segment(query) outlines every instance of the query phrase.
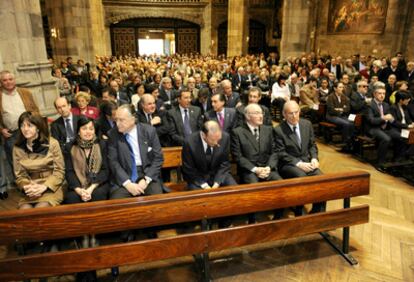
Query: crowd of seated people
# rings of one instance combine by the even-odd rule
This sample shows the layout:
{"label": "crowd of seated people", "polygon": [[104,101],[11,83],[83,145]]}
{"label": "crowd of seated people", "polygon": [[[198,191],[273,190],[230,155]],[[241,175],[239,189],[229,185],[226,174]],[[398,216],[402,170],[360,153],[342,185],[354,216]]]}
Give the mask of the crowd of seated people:
{"label": "crowd of seated people", "polygon": [[[352,152],[357,132],[354,123],[355,115],[362,116],[362,133],[374,138],[378,144],[375,167],[383,172],[389,151],[396,161],[412,157],[414,153],[413,145],[407,143],[407,131],[414,127],[414,61],[406,63],[401,54],[389,60],[358,55],[347,58],[316,55],[312,53],[280,61],[274,53],[266,60],[261,56],[250,55],[231,58],[194,55],[186,56],[96,57],[96,62],[86,63],[80,59],[75,65],[70,57],[52,70],[60,96],[53,102],[59,117],[48,126],[40,115],[31,93],[24,89],[16,87],[14,75],[7,71],[1,72],[0,125],[6,157],[13,170],[16,186],[20,190],[18,208],[23,209],[159,194],[167,191],[163,183],[169,180],[169,170],[162,170],[163,160],[162,147],[182,146],[182,173],[190,190],[213,189],[229,185],[321,175],[313,126],[322,120],[333,123],[341,130],[344,152]],[[95,235],[84,236],[83,247],[96,246]],[[325,211],[326,203],[313,203],[311,213]],[[303,215],[304,207],[294,207],[295,215]],[[283,217],[283,210],[276,210],[273,219]],[[232,171],[231,161],[235,162],[237,172]],[[273,115],[274,109],[280,113],[281,119]],[[327,111],[320,116],[322,105]],[[0,191],[5,185],[2,176]],[[6,198],[1,190],[0,199]]]}

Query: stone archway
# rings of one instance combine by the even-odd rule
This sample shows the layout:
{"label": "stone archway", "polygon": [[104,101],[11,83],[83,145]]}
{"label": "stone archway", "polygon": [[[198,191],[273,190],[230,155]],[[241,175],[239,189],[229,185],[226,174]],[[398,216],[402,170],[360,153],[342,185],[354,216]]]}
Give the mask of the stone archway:
{"label": "stone archway", "polygon": [[193,23],[197,25],[201,28],[205,27],[204,26],[204,21],[201,13],[200,15],[194,14],[196,15],[187,14],[175,13],[159,11],[149,11],[145,12],[124,13],[108,16],[105,21],[107,26],[118,23],[118,22],[130,19],[143,18],[168,18],[182,20]]}
{"label": "stone archway", "polygon": [[[162,39],[166,42],[171,42],[172,45],[175,40],[175,52],[183,54],[196,53],[200,53],[200,26],[192,22],[180,19],[169,17],[164,18],[160,17],[131,18],[129,15],[127,18],[118,22],[116,21],[110,25],[111,40],[112,50],[112,54],[117,56],[122,55],[139,55],[139,51],[138,40],[148,38],[146,35],[148,35],[154,30],[161,31],[161,33],[151,35],[151,38]],[[169,37],[171,34],[175,38],[174,41],[170,41]],[[115,19],[119,19],[122,17],[118,17]]]}

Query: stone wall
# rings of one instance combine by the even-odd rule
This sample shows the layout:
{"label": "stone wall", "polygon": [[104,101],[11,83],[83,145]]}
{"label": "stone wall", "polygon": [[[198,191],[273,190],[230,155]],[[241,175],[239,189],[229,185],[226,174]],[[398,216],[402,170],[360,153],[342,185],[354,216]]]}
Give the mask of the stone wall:
{"label": "stone wall", "polygon": [[386,25],[383,34],[352,34],[346,35],[332,34],[328,34],[328,18],[329,0],[321,0],[318,11],[318,22],[316,26],[316,34],[315,51],[321,54],[325,54],[349,56],[358,53],[367,55],[371,54],[378,57],[385,56],[391,56],[398,52],[406,49],[412,56],[414,53],[413,48],[407,48],[410,41],[405,39],[410,31],[411,43],[414,38],[413,30],[414,24],[413,20],[409,20],[408,26],[412,27],[407,29],[406,22],[410,13],[414,7],[412,0],[389,0],[386,21]]}
{"label": "stone wall", "polygon": [[45,0],[46,13],[49,19],[49,24],[50,28],[55,28],[57,32],[57,37],[51,39],[51,43],[55,61],[59,62],[69,56],[73,57],[75,61],[80,58],[85,60],[85,62],[94,62],[96,54],[110,54],[110,45],[108,45],[108,33],[105,28],[104,21],[104,11],[101,0],[67,0],[63,1]]}
{"label": "stone wall", "polygon": [[55,112],[53,101],[57,97],[58,93],[51,75],[51,65],[47,59],[46,50],[43,32],[41,12],[39,1],[33,1],[16,0],[12,1],[0,1],[0,25],[3,29],[0,33],[0,70],[8,70],[14,73],[16,77],[17,84],[30,89],[38,106],[43,114],[49,114]]}

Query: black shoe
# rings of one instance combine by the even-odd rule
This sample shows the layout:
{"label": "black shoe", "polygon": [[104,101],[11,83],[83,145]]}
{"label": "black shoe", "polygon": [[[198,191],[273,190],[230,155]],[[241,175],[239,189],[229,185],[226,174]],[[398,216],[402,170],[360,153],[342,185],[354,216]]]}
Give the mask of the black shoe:
{"label": "black shoe", "polygon": [[5,198],[3,194],[5,193],[1,192],[0,193],[0,200],[4,200]]}
{"label": "black shoe", "polygon": [[376,170],[377,170],[382,173],[386,173],[386,171],[385,167],[381,165],[376,165],[378,166],[374,166]]}
{"label": "black shoe", "polygon": [[113,277],[115,277],[119,276],[119,267],[112,267],[111,269],[111,273]]}
{"label": "black shoe", "polygon": [[295,216],[301,216],[305,214],[304,209],[304,207],[302,206],[296,206],[298,207],[294,207],[293,209]]}

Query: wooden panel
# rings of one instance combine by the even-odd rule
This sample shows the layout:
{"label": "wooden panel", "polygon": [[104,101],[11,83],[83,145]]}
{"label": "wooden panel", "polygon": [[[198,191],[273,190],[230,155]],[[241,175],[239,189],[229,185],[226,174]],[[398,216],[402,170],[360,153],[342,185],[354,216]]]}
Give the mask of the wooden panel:
{"label": "wooden panel", "polygon": [[176,168],[182,165],[181,155],[182,151],[182,147],[165,147],[167,148],[162,148],[164,159],[163,166],[161,167],[166,168]]}
{"label": "wooden panel", "polygon": [[121,55],[135,55],[136,53],[136,46],[137,42],[135,34],[135,29],[133,28],[112,28],[113,42],[113,49],[114,55],[118,56]]}
{"label": "wooden panel", "polygon": [[177,53],[184,54],[196,53],[199,52],[198,43],[198,30],[195,28],[180,28],[178,29],[177,30]]}
{"label": "wooden panel", "polygon": [[65,273],[70,273],[111,267],[165,259],[205,252],[217,251],[225,249],[299,236],[318,232],[327,231],[346,226],[367,223],[369,218],[369,209],[367,205],[357,207],[281,220],[212,231],[196,233],[161,239],[147,240],[137,242],[62,252],[41,254],[4,260],[0,262],[0,280],[20,280],[37,277],[52,276]]}
{"label": "wooden panel", "polygon": [[369,173],[355,171],[353,172],[309,177],[234,186],[212,190],[192,191],[127,199],[111,200],[103,202],[96,202],[29,210],[9,211],[0,213],[0,242],[13,242],[15,237],[21,242],[73,237],[85,234],[96,234],[192,221],[204,218],[213,218],[288,207],[310,203],[351,197],[369,194]]}

